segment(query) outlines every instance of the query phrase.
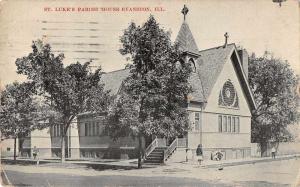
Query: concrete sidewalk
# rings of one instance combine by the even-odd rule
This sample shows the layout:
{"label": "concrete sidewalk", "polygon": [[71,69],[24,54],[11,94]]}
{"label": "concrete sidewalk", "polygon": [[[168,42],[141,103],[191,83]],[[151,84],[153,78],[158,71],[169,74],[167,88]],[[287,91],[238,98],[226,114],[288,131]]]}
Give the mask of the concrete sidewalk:
{"label": "concrete sidewalk", "polygon": [[[219,161],[208,160],[204,160],[199,166],[199,163],[195,161],[185,162],[180,162],[180,164],[183,164],[192,166],[196,166],[206,168],[215,168],[232,166],[249,164],[253,164],[257,163],[266,162],[278,161],[282,160],[295,159],[300,158],[300,154],[295,154],[293,155],[284,155],[278,156],[274,159],[273,159],[270,157],[253,157],[242,159],[223,160]],[[173,163],[168,163],[168,165],[171,165],[175,163]]]}
{"label": "concrete sidewalk", "polygon": [[[137,159],[125,160],[117,160],[113,159],[109,160],[104,159],[102,160],[67,160],[61,164],[59,159],[45,159],[43,160],[39,160],[39,166],[41,167],[45,166],[46,167],[57,167],[74,168],[87,167],[92,168],[97,170],[116,169],[137,169]],[[159,165],[155,165],[143,164],[143,168],[153,168],[161,166],[176,166],[193,167],[212,168],[216,168],[232,166],[249,164],[253,164],[263,162],[268,162],[300,158],[300,154],[293,155],[289,155],[277,156],[275,160],[269,157],[257,158],[253,158],[237,159],[216,161],[208,160],[204,160],[200,166],[197,161],[183,162],[176,162],[163,164]],[[37,160],[21,158],[18,158],[16,162],[17,164],[28,165],[35,165],[37,162]],[[8,164],[13,164],[14,162],[12,158],[2,158],[1,162]]]}
{"label": "concrete sidewalk", "polygon": [[[56,167],[64,167],[71,168],[82,167],[84,166],[99,170],[112,169],[137,169],[137,159],[125,160],[119,160],[113,159],[109,160],[105,159],[101,160],[67,160],[63,163],[58,159],[42,159],[38,161],[40,167],[44,167],[43,166],[47,167],[51,166]],[[3,158],[2,157],[1,162],[5,164],[15,164],[13,163],[24,165],[37,165],[37,160],[25,158],[19,158],[15,161],[11,158]],[[156,167],[155,165],[145,165],[145,168],[151,168]]]}

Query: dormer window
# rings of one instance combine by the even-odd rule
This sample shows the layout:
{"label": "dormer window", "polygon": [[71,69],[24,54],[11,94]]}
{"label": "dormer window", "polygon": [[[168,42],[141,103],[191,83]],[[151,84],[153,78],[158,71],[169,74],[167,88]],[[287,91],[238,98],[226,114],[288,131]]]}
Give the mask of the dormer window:
{"label": "dormer window", "polygon": [[220,89],[219,98],[219,103],[218,101],[219,106],[221,106],[233,108],[239,108],[238,97],[237,93],[232,82],[229,80],[225,82],[221,90]]}

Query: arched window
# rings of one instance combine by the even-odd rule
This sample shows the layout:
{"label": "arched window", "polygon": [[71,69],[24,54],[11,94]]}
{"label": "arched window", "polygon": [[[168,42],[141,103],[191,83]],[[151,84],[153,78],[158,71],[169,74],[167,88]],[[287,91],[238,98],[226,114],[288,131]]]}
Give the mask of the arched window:
{"label": "arched window", "polygon": [[218,101],[219,106],[231,107],[238,108],[239,106],[238,96],[233,84],[230,80],[227,80],[224,84],[221,90],[220,89],[219,98],[219,103]]}
{"label": "arched window", "polygon": [[191,66],[192,70],[192,72],[196,72],[196,66],[194,61],[191,57],[189,60],[190,61],[188,61]]}

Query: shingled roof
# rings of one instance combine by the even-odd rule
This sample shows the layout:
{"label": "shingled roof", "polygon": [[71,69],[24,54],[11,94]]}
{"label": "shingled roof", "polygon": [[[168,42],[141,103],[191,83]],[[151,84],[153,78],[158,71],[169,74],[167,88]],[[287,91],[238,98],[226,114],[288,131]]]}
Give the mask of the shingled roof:
{"label": "shingled roof", "polygon": [[[232,57],[233,54],[236,49],[235,44],[228,44],[226,47],[222,46],[217,47],[204,50],[198,52],[199,56],[195,63],[196,67],[196,71],[191,74],[189,81],[192,87],[193,92],[191,94],[191,101],[198,102],[206,102],[211,92],[213,87],[217,80],[222,70],[224,65],[228,59]],[[105,86],[105,90],[111,90],[111,94],[117,94],[119,90],[122,83],[129,74],[130,69],[123,69],[103,74],[101,79]],[[250,98],[249,104],[253,108],[255,108],[255,104],[253,98],[253,96],[244,75],[243,74],[242,69],[238,69],[238,76],[240,77],[242,85],[248,98]],[[237,61],[235,65],[237,68],[241,68],[241,64]]]}
{"label": "shingled roof", "polygon": [[179,44],[179,47],[182,51],[187,52],[191,52],[197,54],[199,50],[192,34],[191,30],[189,28],[188,24],[184,21],[182,24],[176,39],[175,42]]}
{"label": "shingled roof", "polygon": [[[118,92],[121,86],[123,81],[129,76],[129,69],[123,69],[115,71],[114,71],[102,74],[101,83],[104,83],[104,89],[106,90],[110,90],[112,95],[114,95],[118,94]],[[192,73],[190,77],[189,81],[192,87],[193,91],[191,95],[193,100],[194,101],[203,102],[205,97],[204,98],[203,92],[204,94],[202,87],[200,78],[197,73]]]}
{"label": "shingled roof", "polygon": [[254,99],[253,94],[249,86],[249,84],[245,74],[244,73],[235,44],[228,44],[225,48],[224,45],[217,47],[204,50],[199,52],[200,56],[197,60],[196,63],[198,67],[197,70],[198,75],[199,75],[202,87],[204,99],[197,101],[206,102],[208,97],[211,93],[212,89],[218,78],[222,70],[225,63],[231,58],[233,62],[234,68],[235,68],[242,87],[247,99],[249,105],[250,105],[251,109],[255,109],[256,105]]}
{"label": "shingled roof", "polygon": [[228,58],[230,58],[230,57],[235,46],[234,44],[230,44],[225,47],[221,46],[205,50],[198,52],[200,53],[200,57],[198,58],[196,62],[198,66],[197,71],[201,81],[203,89],[204,97],[207,99],[210,94],[213,87],[224,65]]}
{"label": "shingled roof", "polygon": [[[191,74],[189,81],[192,87],[193,92],[191,94],[191,100],[197,102],[206,102],[206,98],[209,96],[213,86],[215,83],[227,59],[229,58],[232,51],[235,46],[234,44],[230,44],[224,49],[222,46],[201,51],[198,52],[201,56],[197,59],[196,64],[196,71]],[[105,90],[110,90],[113,95],[117,94],[121,85],[123,80],[129,75],[129,69],[122,69],[124,70],[119,70],[103,74],[101,79],[105,86]]]}
{"label": "shingled roof", "polygon": [[[225,48],[222,46],[201,51],[199,51],[196,43],[189,27],[185,20],[181,26],[175,42],[179,44],[180,49],[184,51],[196,54],[198,57],[195,64],[196,66],[196,71],[191,74],[189,81],[192,87],[193,92],[191,94],[191,101],[200,102],[206,102],[206,100],[210,94],[211,90],[217,79],[222,69],[224,64],[229,57],[232,51],[235,46],[234,44],[229,44]],[[102,82],[105,83],[105,90],[111,90],[111,94],[117,94],[121,85],[123,80],[129,75],[129,69],[125,69],[106,73],[102,76]]]}
{"label": "shingled roof", "polygon": [[[106,90],[110,90],[112,95],[116,95],[118,92],[120,88],[123,81],[129,76],[130,70],[128,69],[123,69],[115,71],[102,74],[101,83],[105,83],[104,88]],[[203,101],[204,96],[203,93],[200,77],[196,74],[198,73],[192,73],[190,77],[189,81],[192,87],[193,91],[192,96],[193,100],[198,101]]]}
{"label": "shingled roof", "polygon": [[130,70],[128,69],[120,69],[122,70],[111,71],[113,72],[104,73],[101,78],[101,83],[103,83],[105,84],[104,87],[105,90],[110,90],[112,95],[116,95],[118,92],[120,88],[122,83],[125,79],[125,78],[129,76]]}

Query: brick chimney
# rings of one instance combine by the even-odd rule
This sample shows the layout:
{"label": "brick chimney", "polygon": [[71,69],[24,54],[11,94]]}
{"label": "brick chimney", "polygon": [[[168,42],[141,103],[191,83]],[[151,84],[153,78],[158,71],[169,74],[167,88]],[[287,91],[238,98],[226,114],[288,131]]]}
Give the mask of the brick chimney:
{"label": "brick chimney", "polygon": [[244,49],[240,49],[239,51],[238,49],[238,54],[241,61],[241,64],[247,79],[248,81],[248,60],[249,56],[246,50]]}

